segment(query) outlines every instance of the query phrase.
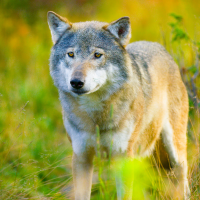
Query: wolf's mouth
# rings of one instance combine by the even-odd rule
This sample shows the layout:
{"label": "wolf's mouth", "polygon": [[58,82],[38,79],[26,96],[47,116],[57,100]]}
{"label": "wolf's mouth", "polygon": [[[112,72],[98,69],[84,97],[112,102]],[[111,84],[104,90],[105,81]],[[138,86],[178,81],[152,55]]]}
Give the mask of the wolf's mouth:
{"label": "wolf's mouth", "polygon": [[72,92],[78,95],[82,95],[87,93],[89,91],[82,91],[84,90],[80,91],[82,90],[78,90],[74,89],[76,90],[72,90]]}

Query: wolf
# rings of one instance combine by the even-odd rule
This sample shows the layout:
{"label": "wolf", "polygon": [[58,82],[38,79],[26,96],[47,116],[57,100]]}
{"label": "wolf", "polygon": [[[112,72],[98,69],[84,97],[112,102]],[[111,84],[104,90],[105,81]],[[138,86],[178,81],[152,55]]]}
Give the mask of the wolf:
{"label": "wolf", "polygon": [[[63,110],[63,119],[67,134],[73,149],[73,180],[76,200],[90,200],[93,168],[93,158],[97,151],[97,135],[95,129],[97,124],[99,126],[101,151],[110,152],[112,157],[123,155],[130,157],[139,156],[151,156],[155,150],[159,145],[160,159],[165,162],[169,161],[171,167],[177,169],[178,188],[180,189],[179,195],[185,199],[189,198],[189,189],[187,175],[187,140],[186,135],[188,116],[188,98],[186,89],[181,78],[178,66],[162,45],[154,42],[141,41],[128,44],[131,37],[131,29],[129,17],[123,17],[110,23],[95,21],[73,23],[53,12],[49,10],[48,15],[48,23],[54,44],[51,51],[50,60],[50,73],[59,92],[59,96]],[[112,124],[110,118],[110,111],[111,105],[113,109]]]}

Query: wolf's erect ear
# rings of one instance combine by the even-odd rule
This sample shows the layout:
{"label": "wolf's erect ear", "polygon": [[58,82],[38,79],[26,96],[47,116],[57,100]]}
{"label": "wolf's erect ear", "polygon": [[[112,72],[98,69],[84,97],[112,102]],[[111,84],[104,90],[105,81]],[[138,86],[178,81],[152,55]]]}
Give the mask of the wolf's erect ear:
{"label": "wolf's erect ear", "polygon": [[56,42],[64,32],[66,30],[70,28],[71,28],[72,24],[66,19],[51,11],[49,11],[47,15],[49,27],[51,32],[53,43],[55,44]]}
{"label": "wolf's erect ear", "polygon": [[123,17],[115,21],[110,23],[108,26],[104,27],[107,30],[120,40],[120,41],[123,46],[127,45],[131,37],[131,33],[130,18],[128,17]]}

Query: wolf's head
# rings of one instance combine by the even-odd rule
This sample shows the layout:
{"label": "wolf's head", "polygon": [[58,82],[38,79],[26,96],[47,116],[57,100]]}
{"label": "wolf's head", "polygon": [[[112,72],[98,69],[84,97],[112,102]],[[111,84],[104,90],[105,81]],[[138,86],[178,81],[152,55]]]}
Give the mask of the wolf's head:
{"label": "wolf's head", "polygon": [[128,43],[131,36],[130,22],[128,17],[124,17],[109,24],[101,22],[93,21],[89,22],[71,23],[66,19],[53,12],[48,12],[48,22],[51,32],[54,45],[52,49],[50,60],[51,75],[52,75],[55,84],[61,91],[70,93],[74,96],[84,94],[93,93],[97,91],[104,91],[109,89],[113,91],[121,86],[126,80],[128,76],[127,63],[127,54],[124,47]]}

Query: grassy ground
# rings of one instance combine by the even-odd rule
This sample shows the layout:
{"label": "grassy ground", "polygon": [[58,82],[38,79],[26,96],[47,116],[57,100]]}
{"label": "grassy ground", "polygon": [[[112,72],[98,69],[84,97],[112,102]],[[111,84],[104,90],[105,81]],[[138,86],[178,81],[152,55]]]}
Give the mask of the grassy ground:
{"label": "grassy ground", "polygon": [[[89,20],[97,19],[105,21],[110,21],[126,15],[131,16],[132,26],[132,41],[139,40],[146,40],[157,41],[163,44],[172,55],[179,65],[190,96],[190,108],[188,128],[188,149],[189,177],[192,199],[200,199],[200,158],[199,153],[200,131],[199,106],[198,101],[200,84],[199,75],[195,78],[199,68],[197,56],[199,52],[200,32],[200,23],[198,1],[169,1],[161,0],[137,1],[133,2],[129,1],[97,1],[82,1],[78,0],[73,3],[66,1],[67,7],[63,2],[50,0],[48,5],[43,1],[36,1],[31,3],[27,0],[19,1],[3,0],[0,9],[0,128],[0,199],[67,199],[65,193],[69,194],[72,179],[71,162],[72,148],[66,136],[62,121],[61,108],[58,98],[58,93],[50,77],[48,62],[50,51],[52,44],[46,20],[47,9],[56,11],[65,16],[69,16],[72,21]],[[162,189],[162,181],[157,171],[150,167],[152,163],[144,160],[140,162],[131,160],[132,172],[127,169],[126,161],[121,163],[123,171],[133,173],[138,186],[134,188],[135,199],[154,199],[159,198],[164,199]],[[92,199],[116,199],[115,185],[108,161],[101,161],[96,157],[95,164],[95,178],[92,193]],[[150,175],[145,176],[140,172],[147,168]],[[183,21],[176,15],[170,16],[172,12],[183,16]]]}

